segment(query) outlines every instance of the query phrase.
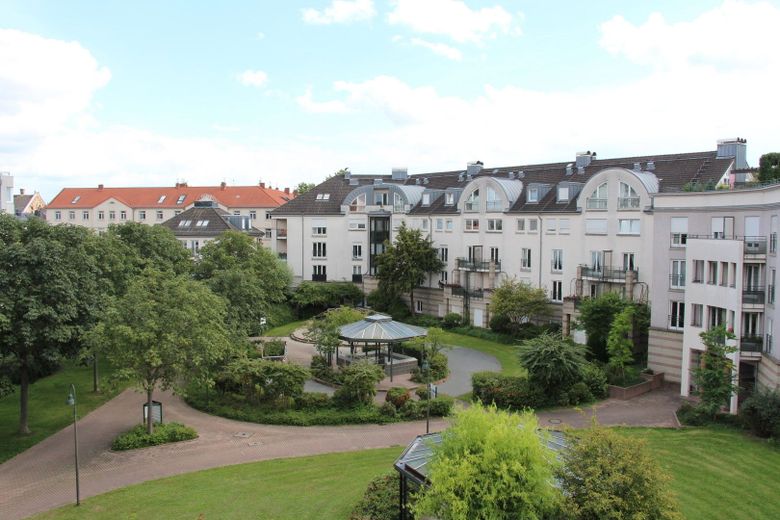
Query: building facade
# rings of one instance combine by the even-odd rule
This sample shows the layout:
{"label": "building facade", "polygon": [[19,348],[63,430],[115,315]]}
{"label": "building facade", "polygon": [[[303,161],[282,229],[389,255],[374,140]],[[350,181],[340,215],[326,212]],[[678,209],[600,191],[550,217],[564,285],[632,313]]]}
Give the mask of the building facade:
{"label": "building facade", "polygon": [[22,218],[27,218],[31,216],[39,216],[46,205],[45,202],[41,196],[37,191],[32,194],[27,194],[24,189],[19,189],[20,193],[13,196],[14,204],[14,212],[17,217]]}
{"label": "building facade", "polygon": [[0,213],[14,214],[14,196],[13,192],[14,188],[14,177],[7,172],[0,172]]}

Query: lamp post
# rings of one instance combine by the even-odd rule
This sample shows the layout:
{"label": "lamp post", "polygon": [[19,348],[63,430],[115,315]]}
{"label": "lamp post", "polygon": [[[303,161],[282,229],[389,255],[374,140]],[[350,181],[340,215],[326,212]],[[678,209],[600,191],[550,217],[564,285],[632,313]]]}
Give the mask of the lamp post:
{"label": "lamp post", "polygon": [[70,392],[66,400],[66,404],[73,407],[73,420],[74,442],[75,469],[76,485],[76,505],[80,506],[80,496],[79,473],[78,445],[77,428],[77,407],[75,386],[71,383],[70,388]]}

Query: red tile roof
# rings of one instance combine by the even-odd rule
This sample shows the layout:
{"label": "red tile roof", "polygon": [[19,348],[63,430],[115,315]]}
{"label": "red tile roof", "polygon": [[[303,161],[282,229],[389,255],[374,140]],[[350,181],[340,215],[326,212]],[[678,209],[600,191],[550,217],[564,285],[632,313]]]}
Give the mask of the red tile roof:
{"label": "red tile roof", "polygon": [[[132,208],[167,208],[188,207],[195,201],[209,196],[225,207],[232,208],[275,208],[293,199],[295,194],[258,185],[254,186],[221,186],[199,187],[180,184],[174,187],[136,187],[114,188],[100,186],[93,188],[63,188],[57,196],[48,204],[47,208],[92,208],[112,198]],[[185,196],[182,202],[177,204],[180,195]],[[162,196],[166,197],[160,202]]]}

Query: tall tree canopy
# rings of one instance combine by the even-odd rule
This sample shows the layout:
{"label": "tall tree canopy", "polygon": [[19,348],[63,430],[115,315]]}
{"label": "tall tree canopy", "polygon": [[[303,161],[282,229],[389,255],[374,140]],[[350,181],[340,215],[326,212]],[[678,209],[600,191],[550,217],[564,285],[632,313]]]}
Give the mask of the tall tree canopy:
{"label": "tall tree canopy", "polygon": [[541,288],[534,288],[529,284],[513,279],[504,279],[498,287],[494,290],[491,301],[491,308],[494,316],[503,317],[516,326],[526,322],[547,310],[548,300],[545,290]]}
{"label": "tall tree canopy", "polygon": [[780,153],[774,152],[776,153],[768,153],[761,156],[759,160],[759,180],[762,182],[768,182],[780,178]]}
{"label": "tall tree canopy", "polygon": [[29,434],[28,417],[29,385],[43,366],[57,363],[64,356],[73,354],[78,348],[85,329],[89,327],[102,301],[99,297],[99,282],[100,274],[95,258],[89,251],[90,232],[84,228],[65,226],[52,226],[39,219],[20,221],[6,215],[0,215],[0,365],[1,370],[20,385],[20,433]]}
{"label": "tall tree canopy", "polygon": [[314,183],[301,182],[296,186],[295,190],[299,196],[305,193],[306,193],[315,187]]}
{"label": "tall tree canopy", "polygon": [[132,222],[109,226],[107,235],[130,249],[124,249],[123,254],[128,255],[135,267],[134,275],[149,267],[160,270],[168,270],[178,275],[191,272],[192,266],[192,257],[188,250],[178,241],[170,230],[161,226],[153,226]]}
{"label": "tall tree canopy", "polygon": [[412,230],[401,224],[393,243],[387,243],[385,252],[377,257],[379,285],[379,290],[387,294],[400,294],[407,291],[410,296],[411,313],[415,313],[414,289],[423,283],[428,275],[438,273],[444,266],[430,237],[424,238],[421,230]]}

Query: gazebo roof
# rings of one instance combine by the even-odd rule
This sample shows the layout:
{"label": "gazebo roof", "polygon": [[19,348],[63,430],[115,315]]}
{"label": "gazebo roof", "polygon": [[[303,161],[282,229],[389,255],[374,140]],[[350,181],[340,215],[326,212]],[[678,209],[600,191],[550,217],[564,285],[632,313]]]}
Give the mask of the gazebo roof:
{"label": "gazebo roof", "polygon": [[393,343],[427,335],[427,330],[424,328],[410,325],[395,321],[389,316],[378,314],[373,314],[360,321],[342,326],[340,329],[340,338],[347,341],[354,341],[380,343]]}

